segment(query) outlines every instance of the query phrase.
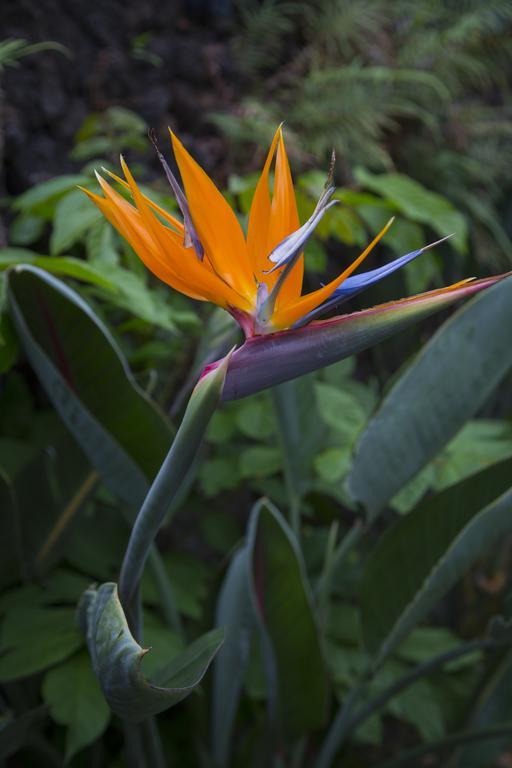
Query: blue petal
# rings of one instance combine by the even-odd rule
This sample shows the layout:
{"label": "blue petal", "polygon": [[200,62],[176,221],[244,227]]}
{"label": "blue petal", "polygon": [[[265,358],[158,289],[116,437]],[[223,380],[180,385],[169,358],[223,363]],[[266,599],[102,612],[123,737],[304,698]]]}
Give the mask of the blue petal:
{"label": "blue petal", "polygon": [[334,307],[343,303],[348,299],[381,280],[404,266],[422,253],[445,241],[450,235],[433,243],[399,257],[381,267],[356,275],[348,277],[333,293],[324,303],[297,322],[293,327],[299,327],[309,322],[319,315]]}

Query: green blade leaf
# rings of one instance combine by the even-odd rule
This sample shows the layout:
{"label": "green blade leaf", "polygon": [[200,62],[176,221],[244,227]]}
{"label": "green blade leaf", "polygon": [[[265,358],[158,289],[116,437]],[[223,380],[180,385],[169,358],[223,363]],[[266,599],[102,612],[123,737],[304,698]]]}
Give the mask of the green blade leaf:
{"label": "green blade leaf", "polygon": [[223,630],[214,630],[202,636],[171,662],[161,674],[158,681],[149,681],[144,675],[141,666],[144,655],[150,651],[141,647],[132,637],[118,597],[116,583],[105,583],[97,589],[90,589],[85,592],[79,607],[79,621],[86,638],[94,670],[104,695],[112,710],[121,717],[133,722],[138,722],[151,715],[159,713],[183,700],[199,685],[210,663],[222,644]]}
{"label": "green blade leaf", "polygon": [[387,395],[376,416],[369,422],[359,442],[348,483],[351,495],[365,506],[370,519],[375,518],[385,505],[455,434],[483,404],[512,365],[512,346],[510,342],[510,329],[512,325],[512,276],[495,285],[458,312],[441,328]]}
{"label": "green blade leaf", "polygon": [[256,613],[271,646],[277,681],[278,712],[281,726],[287,735],[294,737],[320,727],[324,724],[327,712],[328,688],[325,664],[318,631],[313,614],[311,600],[300,549],[289,527],[268,501],[263,501],[254,508],[250,523],[249,536],[250,576]]}
{"label": "green blade leaf", "polygon": [[156,473],[165,455],[171,439],[171,430],[163,415],[135,383],[123,356],[109,332],[90,307],[75,291],[41,269],[31,266],[20,266],[8,273],[8,294],[10,311],[22,345],[43,386],[56,409],[112,492],[131,505],[139,505],[146,495],[150,481]]}
{"label": "green blade leaf", "polygon": [[[488,288],[505,276],[500,276],[468,283],[447,291],[432,291],[406,299],[385,304],[363,311],[311,323],[303,327],[250,338],[233,354],[223,393],[223,400],[238,399],[332,364],[368,348],[461,299]],[[504,292],[511,290],[512,278]]]}
{"label": "green blade leaf", "polygon": [[245,547],[236,553],[227,572],[218,600],[216,616],[216,626],[225,628],[226,636],[224,644],[214,661],[213,670],[212,735],[212,749],[215,765],[220,768],[229,765],[232,743],[232,732],[249,656],[254,626],[254,615],[250,600],[249,570],[248,553]]}
{"label": "green blade leaf", "polygon": [[46,673],[42,689],[43,698],[48,705],[53,719],[57,722],[67,727],[66,738],[65,761],[70,760],[78,751],[95,741],[104,732],[110,717],[110,712],[92,669],[89,657],[86,650],[73,656],[62,664]]}
{"label": "green blade leaf", "polygon": [[368,561],[363,576],[361,590],[361,612],[365,645],[382,659],[414,628],[467,570],[475,560],[497,540],[511,529],[512,493],[510,489],[510,479],[512,475],[512,460],[508,459],[469,478],[424,501],[405,517],[400,519],[383,535]]}

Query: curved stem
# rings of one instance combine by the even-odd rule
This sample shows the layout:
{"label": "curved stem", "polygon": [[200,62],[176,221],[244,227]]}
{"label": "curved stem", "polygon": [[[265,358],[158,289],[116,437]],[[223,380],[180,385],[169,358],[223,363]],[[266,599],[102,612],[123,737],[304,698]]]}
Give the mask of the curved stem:
{"label": "curved stem", "polygon": [[416,666],[408,673],[387,688],[352,717],[348,724],[347,730],[354,731],[376,711],[380,709],[391,699],[422,677],[452,661],[476,651],[492,649],[496,647],[496,643],[489,639],[471,641]]}
{"label": "curved stem", "polygon": [[150,549],[171,502],[176,495],[199,449],[211,418],[219,402],[229,361],[229,354],[218,367],[203,377],[196,386],[191,396],[181,424],[170,449],[144,501],[133,526],[122,564],[119,582],[119,594],[126,616],[132,616],[131,608]]}
{"label": "curved stem", "polygon": [[357,519],[352,526],[344,536],[338,546],[334,548],[337,531],[337,526],[331,530],[334,536],[334,541],[328,544],[328,549],[326,553],[324,568],[318,583],[317,592],[319,622],[321,627],[326,628],[329,616],[329,600],[332,589],[332,579],[337,572],[341,564],[351,550],[359,541],[363,532],[363,525],[361,520]]}
{"label": "curved stem", "polygon": [[272,398],[283,465],[283,469],[289,504],[289,513],[290,525],[298,540],[300,539],[301,493],[297,480],[299,476],[297,457],[301,444],[300,427],[298,421],[297,400],[295,388],[295,381],[290,381],[272,388],[270,393]]}
{"label": "curved stem", "polygon": [[[329,731],[316,763],[316,768],[330,768],[335,757],[344,742],[347,735],[358,727],[376,711],[384,706],[388,701],[422,677],[443,666],[449,662],[476,651],[495,648],[498,643],[489,639],[471,641],[424,662],[416,666],[407,674],[391,685],[352,716],[347,716],[348,703],[352,704],[354,691],[349,695],[349,699],[340,709]],[[354,690],[359,693],[363,686]]]}

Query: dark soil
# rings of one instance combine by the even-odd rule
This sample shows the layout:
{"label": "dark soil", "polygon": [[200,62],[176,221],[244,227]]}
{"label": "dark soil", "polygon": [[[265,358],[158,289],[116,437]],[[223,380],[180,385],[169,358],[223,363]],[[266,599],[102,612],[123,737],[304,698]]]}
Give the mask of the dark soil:
{"label": "dark soil", "polygon": [[[80,163],[74,163],[68,158],[77,131],[88,114],[104,110],[111,105],[121,106],[137,112],[163,138],[168,125],[177,130],[200,162],[218,177],[223,175],[228,163],[225,143],[208,122],[208,113],[235,104],[240,94],[236,68],[230,53],[230,31],[233,19],[230,0],[196,0],[190,2],[171,0],[104,0],[3,0],[0,4],[0,39],[22,38],[32,43],[51,40],[64,44],[71,51],[72,59],[57,52],[45,52],[23,58],[16,68],[6,68],[1,75],[4,101],[0,121],[4,144],[3,161],[0,176],[0,197],[15,195],[36,183],[56,175],[78,170]],[[159,66],[133,56],[134,40],[147,32],[148,50],[162,59]]]}

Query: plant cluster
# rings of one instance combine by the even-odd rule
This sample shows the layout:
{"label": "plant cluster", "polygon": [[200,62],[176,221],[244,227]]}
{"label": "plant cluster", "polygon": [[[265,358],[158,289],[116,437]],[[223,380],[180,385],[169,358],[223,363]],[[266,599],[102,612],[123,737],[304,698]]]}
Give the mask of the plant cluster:
{"label": "plant cluster", "polygon": [[[398,220],[368,259],[368,274],[410,251],[418,256],[352,301],[347,319],[258,336],[259,358],[228,313],[169,290],[146,270],[133,250],[78,188],[98,193],[93,168],[116,169],[119,150],[143,158],[145,123],[124,108],[90,116],[78,134],[72,158],[82,166],[76,174],[50,178],[9,202],[9,245],[0,249],[0,496],[0,759],[6,766],[179,768],[328,768],[342,763],[350,768],[449,765],[455,768],[491,768],[510,760],[511,603],[510,598],[512,431],[509,387],[512,368],[510,275],[439,289],[463,276],[471,233],[465,202],[394,162],[360,163],[332,195],[335,201],[305,246],[305,293],[340,273],[394,215]],[[280,13],[259,59],[245,31],[246,76],[279,68],[283,45],[297,28],[322,44],[308,45],[298,66],[303,82],[337,56],[353,56],[382,32],[383,4],[362,2],[351,16],[349,5],[331,1],[331,31],[297,3],[264,3],[241,11],[248,30]],[[298,175],[295,192],[301,223],[313,217],[326,175],[311,169]],[[257,178],[252,175],[229,177],[225,194],[246,229]],[[140,185],[142,199],[173,217],[181,214],[166,184]],[[424,317],[480,290],[444,323],[425,324]],[[453,20],[449,4],[417,4],[424,26],[441,16]],[[278,377],[290,354],[286,338],[296,339],[294,369],[286,381]],[[454,230],[455,236],[425,254],[417,251]],[[481,33],[497,32],[496,56],[505,56],[499,31],[489,24]],[[507,12],[492,5],[490,18],[505,23]],[[390,299],[425,291],[426,295],[381,305]],[[305,131],[312,151],[321,133]],[[454,88],[439,72],[428,75]],[[130,163],[139,179],[145,166]],[[127,190],[117,184],[122,206]]]}

